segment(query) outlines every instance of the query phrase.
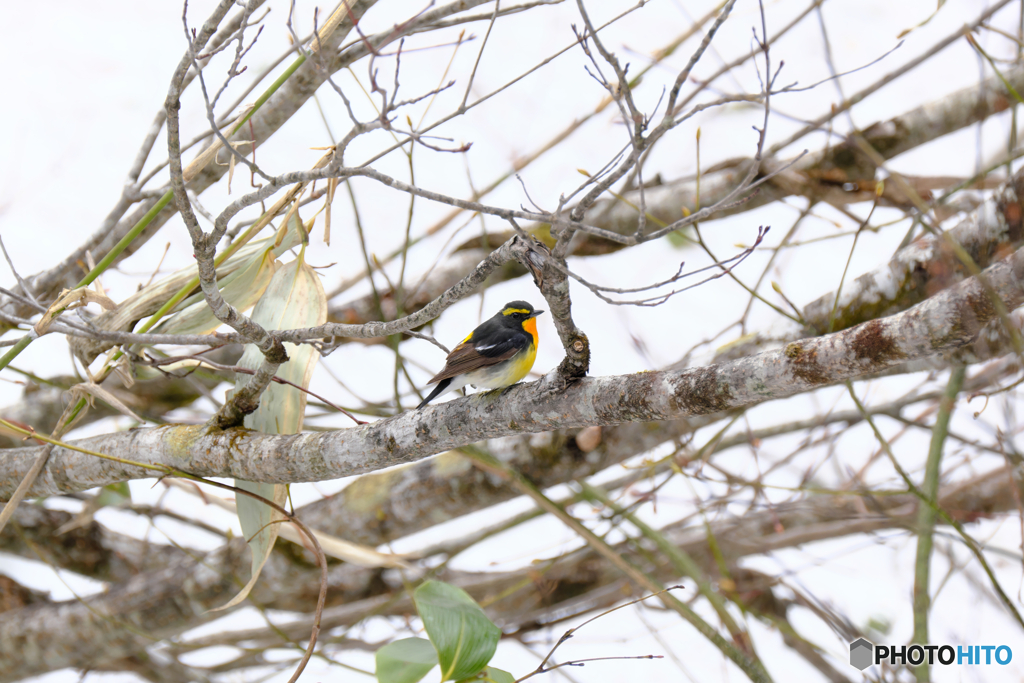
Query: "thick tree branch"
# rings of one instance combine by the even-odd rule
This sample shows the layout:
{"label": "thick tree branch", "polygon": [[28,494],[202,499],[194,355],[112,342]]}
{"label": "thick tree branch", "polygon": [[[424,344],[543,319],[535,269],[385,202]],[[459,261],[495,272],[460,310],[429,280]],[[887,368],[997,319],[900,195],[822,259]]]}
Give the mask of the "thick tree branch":
{"label": "thick tree branch", "polygon": [[[518,496],[518,490],[471,465],[471,461],[455,451],[386,472],[364,475],[337,494],[301,507],[298,512],[312,527],[364,544],[380,545]],[[652,423],[630,423],[600,428],[600,444],[585,452],[577,442],[578,430],[561,430],[538,437],[532,435],[493,440],[486,445],[487,450],[521,473],[540,489],[581,480],[668,442],[679,441],[703,427],[736,416],[736,410],[704,416]],[[718,453],[736,445],[839,423],[855,424],[863,419],[862,412],[840,411],[726,437],[714,444],[713,453]],[[1001,363],[969,377],[964,391],[982,391],[1017,370],[1015,363]],[[901,415],[907,406],[937,399],[937,394],[919,394],[889,403],[870,406],[869,414]]]}
{"label": "thick tree branch", "polygon": [[[312,528],[364,544],[377,546],[515,497],[519,491],[475,466],[457,451],[388,471],[364,475],[339,493],[297,509],[297,514]],[[582,480],[617,463],[693,433],[698,429],[736,414],[731,413],[655,423],[630,423],[601,429],[599,446],[583,451],[577,441],[583,437],[575,430],[551,432],[540,439],[531,435],[490,441],[486,449],[520,472],[539,489]],[[124,567],[122,577],[163,565],[143,565],[132,558],[148,558],[148,544],[113,532],[92,521],[81,528],[71,550],[65,540],[54,535],[55,530],[72,519],[66,512],[31,513],[39,508],[21,508],[14,520],[29,531],[37,549],[43,549],[52,565],[103,580],[110,580],[110,567]],[[763,429],[741,432],[714,442],[714,454],[757,440],[840,423],[854,424],[864,418],[859,410],[834,412]],[[899,417],[909,406],[936,400],[940,394],[926,392],[869,408],[869,414]],[[1014,363],[1001,363],[969,377],[963,389],[968,392],[986,389],[1013,369]],[[25,545],[20,535],[8,527],[0,536],[0,549],[34,558],[36,550]],[[616,490],[634,478],[627,475],[621,484],[606,483],[608,490]],[[176,555],[167,547],[160,562],[168,561]],[[425,555],[450,552],[439,545]],[[670,463],[664,462],[652,472],[666,471]],[[306,554],[307,563],[313,564],[312,554]],[[284,576],[277,577],[286,584],[292,581]],[[712,451],[705,451],[703,458],[710,459]],[[458,547],[470,541],[461,539]]]}
{"label": "thick tree branch", "polygon": [[[448,177],[385,175],[377,160],[420,145],[443,152],[424,135],[490,100],[565,52],[545,51],[545,59],[483,96],[406,132],[392,115],[406,56],[423,45],[397,45],[400,37],[474,19],[463,12],[487,0],[459,0],[427,9],[377,35],[346,35],[376,0],[352,0],[351,12],[335,11],[314,50],[290,29],[296,47],[251,81],[240,102],[297,51],[301,55],[242,131],[230,132],[245,115],[233,103],[218,121],[203,82],[212,132],[181,142],[177,98],[210,55],[238,44],[225,86],[239,71],[254,0],[221,3],[205,29],[187,36],[209,46],[178,65],[165,114],[150,125],[119,202],[89,245],[112,244],[162,195],[175,198],[131,247],[138,248],[178,209],[192,235],[205,302],[238,331],[225,335],[131,335],[144,304],[167,301],[156,285],[102,318],[69,312],[49,330],[67,336],[80,360],[112,344],[213,344],[255,341],[272,354],[285,342],[309,344],[325,355],[354,338],[393,342],[395,402],[411,378],[396,342],[489,282],[532,273],[566,351],[566,360],[539,382],[484,393],[339,431],[277,436],[237,428],[238,418],[257,402],[263,384],[255,379],[210,423],[107,434],[78,442],[94,452],[46,445],[47,466],[30,495],[69,495],[107,483],[185,472],[278,483],[325,480],[363,474],[343,492],[299,509],[301,521],[367,543],[386,543],[516,496],[515,481],[545,488],[591,477],[626,459],[675,452],[608,484],[645,510],[671,500],[670,486],[691,475],[701,492],[688,517],[661,530],[669,543],[688,552],[700,569],[673,567],[655,533],[606,510],[594,527],[610,523],[628,537],[612,552],[661,581],[692,575],[737,607],[776,626],[787,643],[832,680],[846,680],[788,621],[788,607],[806,606],[842,637],[856,630],[814,598],[772,591],[786,579],[741,568],[737,559],[822,540],[892,529],[882,540],[913,533],[922,502],[857,475],[837,481],[821,469],[839,427],[878,413],[906,427],[889,438],[930,427],[934,374],[900,399],[855,412],[829,409],[760,426],[768,405],[747,417],[749,408],[802,393],[812,401],[837,382],[858,380],[858,393],[879,377],[1000,357],[970,377],[963,390],[1002,395],[1019,365],[1024,296],[1024,169],[994,193],[928,194],[960,184],[960,179],[900,176],[876,186],[878,172],[902,152],[1011,108],[1010,91],[1024,92],[1024,68],[1007,67],[1008,87],[996,79],[842,138],[832,129],[834,117],[962,38],[955,31],[850,98],[842,93],[822,18],[822,35],[841,104],[815,122],[785,142],[827,139],[826,149],[783,162],[775,145],[762,161],[769,105],[793,87],[775,87],[767,53],[785,45],[768,39],[764,10],[750,50],[701,81],[691,71],[735,1],[731,0],[683,72],[673,71],[655,104],[648,69],[632,74],[601,41],[581,2],[590,72],[610,97],[542,149],[552,149],[609,105],[618,106],[629,142],[555,209],[480,202],[500,181],[463,202]],[[93,522],[94,498],[79,516],[53,510],[54,504],[6,507],[16,518],[0,535],[0,549],[110,583],[106,592],[60,604],[0,583],[0,597],[26,598],[0,617],[0,682],[68,666],[88,671],[130,671],[154,681],[201,680],[266,664],[265,648],[294,647],[309,636],[309,623],[234,632],[182,643],[180,635],[216,617],[207,610],[231,596],[249,572],[247,545],[203,521],[157,507],[133,505]],[[743,337],[704,367],[691,367],[693,350],[677,365],[629,376],[586,378],[590,343],[573,321],[566,275],[572,257],[607,253],[663,236],[687,223],[747,210],[790,195],[807,205],[769,261],[740,320]],[[373,296],[338,308],[325,326],[296,330],[255,329],[236,300],[220,292],[213,259],[224,235],[234,237],[263,200],[277,193],[259,228],[316,179],[368,178],[376,194],[441,203],[507,220],[515,231],[488,234],[411,287],[420,214],[410,207],[403,246],[374,271],[364,243]],[[507,634],[527,634],[575,614],[619,601],[632,587],[618,556],[600,556],[585,548],[511,572],[469,573],[442,569],[453,556],[545,512],[536,508],[423,547],[411,572],[322,563],[331,594],[326,628],[411,615],[408,588],[426,577],[449,580],[483,601]],[[940,239],[921,239],[866,275],[803,307],[790,303],[793,324],[768,334],[749,335],[749,313],[778,258],[807,237],[802,222],[826,202],[871,232],[890,225],[858,220],[851,202],[898,207],[931,232],[960,210],[967,217]],[[272,169],[275,154],[232,155],[263,180],[209,212],[197,196],[229,168],[183,171],[182,152],[213,136],[223,144],[236,133],[261,146],[326,82],[333,87],[352,120],[349,132],[334,130],[330,109],[320,109],[337,157],[310,170]],[[649,175],[665,154],[650,155],[650,143],[703,111],[744,102],[765,110],[756,154],[667,185]],[[950,433],[966,462],[948,473],[970,481],[939,489],[938,502],[962,523],[1021,508],[1024,476],[1006,431],[990,410],[985,420],[999,430],[993,440],[975,441],[972,430]],[[312,612],[321,585],[307,549],[282,541],[273,551],[250,597],[260,609]],[[164,515],[228,540],[214,552],[191,551],[187,532],[166,549],[115,531],[129,512],[143,522]],[[370,96],[384,99],[377,119],[363,125],[333,72],[369,55]],[[0,502],[40,454],[40,438],[15,441],[0,460]],[[175,657],[212,644],[237,646],[243,654],[215,667],[191,670]],[[731,69],[756,57],[760,93],[714,95]],[[0,289],[0,325],[32,326],[28,299]],[[12,417],[39,428],[52,417],[39,406],[60,403],[59,391],[44,390]],[[469,443],[482,441],[510,470],[486,471],[469,457]],[[965,474],[981,451],[1006,458],[1011,466],[982,476]],[[369,161],[341,160],[354,138],[382,142]],[[735,469],[714,454],[749,447],[758,469]],[[154,166],[146,160],[166,123],[170,160]],[[1024,154],[1014,126],[1001,154],[1012,160]],[[364,373],[337,377],[358,400]],[[966,187],[989,190],[1000,181],[990,170]],[[814,12],[825,0],[809,0],[783,33]],[[319,643],[328,658],[347,644],[340,639]],[[169,169],[173,193],[150,185]],[[397,133],[393,145],[367,130],[375,126]],[[663,122],[645,139],[651,117],[666,105]],[[683,45],[687,35],[655,55],[655,63]],[[260,370],[265,381],[281,359],[277,353]],[[205,235],[191,209],[215,223]],[[586,498],[570,487],[565,510]],[[376,77],[394,65],[394,88]],[[968,570],[955,577],[987,590]],[[426,231],[435,236],[455,213]],[[604,26],[645,6],[642,0]],[[228,21],[230,4],[247,7]],[[732,328],[695,347],[704,350]],[[369,415],[386,411],[363,400]],[[101,330],[118,315],[117,332]],[[479,16],[492,24],[501,10]],[[537,222],[523,231],[516,219]]]}
{"label": "thick tree branch", "polygon": [[[987,291],[972,277],[900,314],[868,322],[834,334],[793,342],[780,349],[705,367],[583,379],[557,392],[544,380],[412,411],[375,423],[329,433],[273,436],[238,430],[217,432],[190,425],[138,430],[79,441],[83,447],[137,461],[168,466],[203,476],[225,476],[270,483],[316,481],[363,473],[414,460],[480,440],[527,432],[705,415],[780,398],[878,373],[900,364],[967,345],[996,313]],[[153,476],[150,471],[57,447],[29,495],[35,497],[85,489],[114,482]],[[1010,310],[1024,303],[1024,254],[1018,252],[983,271],[989,287]],[[9,496],[39,453],[35,447],[12,450],[0,466],[0,500]]]}
{"label": "thick tree branch", "polygon": [[[737,345],[732,345],[716,357],[718,361],[745,355],[808,335],[843,329],[904,310],[968,277],[967,268],[950,247],[948,240],[956,244],[982,269],[1018,250],[1024,238],[1024,169],[1020,169],[1010,180],[955,226],[943,234],[929,234],[897,252],[890,261],[858,277],[844,287],[838,300],[834,291],[820,296],[800,310],[804,325],[792,325],[784,331],[777,331],[770,337],[758,334]],[[1001,322],[995,319],[979,336],[983,346],[989,347],[987,354],[980,346],[976,351],[976,358],[991,357],[993,351],[1003,346],[995,343],[1006,334]],[[967,356],[964,362],[978,362]]]}
{"label": "thick tree branch", "polygon": [[[863,321],[883,316],[916,303],[966,277],[967,270],[939,235],[927,235],[897,253],[890,262],[857,278],[845,288],[837,304],[834,292],[824,295],[805,307],[801,314],[809,328],[819,330],[842,329]],[[1024,170],[1021,170],[989,200],[946,233],[969,254],[978,267],[984,268],[1016,249],[1024,238],[1024,204]]]}

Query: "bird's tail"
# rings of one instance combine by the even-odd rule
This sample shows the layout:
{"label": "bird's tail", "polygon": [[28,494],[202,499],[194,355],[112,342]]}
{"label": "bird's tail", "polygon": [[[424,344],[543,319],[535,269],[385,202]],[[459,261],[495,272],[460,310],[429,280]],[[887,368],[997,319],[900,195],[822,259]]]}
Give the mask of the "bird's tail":
{"label": "bird's tail", "polygon": [[425,406],[436,397],[445,392],[451,384],[452,380],[450,377],[439,382],[433,390],[417,407],[417,409],[423,408]]}

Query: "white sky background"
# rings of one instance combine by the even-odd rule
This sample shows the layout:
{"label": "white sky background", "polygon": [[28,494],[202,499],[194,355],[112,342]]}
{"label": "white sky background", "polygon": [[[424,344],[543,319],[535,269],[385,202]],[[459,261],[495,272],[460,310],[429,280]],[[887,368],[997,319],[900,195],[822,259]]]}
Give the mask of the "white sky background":
{"label": "white sky background", "polygon": [[[149,3],[107,1],[10,3],[4,7],[0,44],[10,99],[0,110],[0,235],[23,275],[46,269],[92,233],[116,200],[139,144],[166,95],[169,78],[184,49],[180,4],[163,0]],[[605,93],[582,69],[587,59],[576,47],[516,87],[434,132],[474,146],[465,156],[415,149],[416,183],[460,198],[489,183],[600,101]],[[859,626],[876,617],[892,622],[889,643],[909,640],[914,537],[894,530],[873,537],[851,537],[745,560],[742,564],[777,575],[832,604]],[[593,342],[592,375],[617,374],[661,367],[736,320],[748,301],[743,290],[722,278],[655,308],[608,307],[582,288],[574,288],[574,317]],[[643,611],[666,645],[656,642],[632,607],[589,626],[560,651],[562,657],[661,654],[669,646],[696,681],[742,680],[742,676],[675,614]],[[1024,637],[1002,610],[957,575],[945,585],[933,608],[932,643],[1009,644],[1015,651],[1014,667],[933,670],[938,680],[1020,680]],[[583,25],[572,2],[506,17],[494,27],[469,100],[485,95],[574,40],[570,24]],[[867,64],[895,46],[898,34],[924,21],[935,9],[935,1],[830,0],[823,9],[836,68],[840,73]],[[701,167],[753,153],[761,109],[739,105],[699,114],[659,146],[646,167],[670,180],[696,171],[695,132],[701,126]],[[533,201],[548,209],[583,180],[577,169],[595,172],[627,141],[616,111],[610,108],[520,175]],[[984,71],[975,52],[962,40],[857,106],[852,121],[860,128],[977,82]],[[636,71],[713,5],[707,1],[654,0],[602,33],[605,43]],[[978,162],[1005,146],[1009,118],[1002,116],[895,159],[891,168],[916,175],[972,175]],[[663,240],[602,257],[577,260],[570,265],[589,279],[627,288],[670,276],[684,259],[691,269],[708,263],[698,250],[675,251]],[[799,307],[836,287],[851,242],[845,237],[785,252],[771,276]],[[454,565],[463,569],[507,569],[559,553],[577,542],[568,530],[544,518],[462,555]],[[312,101],[257,153],[260,165],[272,174],[310,167],[331,139]],[[918,55],[977,15],[985,2],[950,0],[927,25],[907,35],[905,45],[880,63],[839,80],[844,94],[853,93]],[[136,255],[102,280],[118,302],[148,278],[169,241],[163,273],[187,265],[192,253],[184,226],[175,217]],[[401,245],[410,198],[368,180],[353,182],[371,251],[382,257]],[[364,269],[346,193],[338,191],[330,248],[324,245],[319,221],[306,259],[313,265],[337,264],[323,273],[326,290]],[[393,356],[385,348],[352,344],[323,361],[363,398],[377,400],[392,398]],[[820,26],[814,14],[772,47],[773,68],[785,60],[779,83],[807,85],[828,77]],[[794,200],[705,224],[705,237],[721,257],[754,240],[757,225],[773,225],[769,243],[780,241],[804,203]],[[806,466],[821,466],[816,479],[826,486],[866,461],[877,446],[863,424],[836,441],[834,459],[821,464],[829,444],[807,451],[772,481],[777,486],[797,485]],[[544,308],[530,281],[521,278],[459,303],[434,324],[434,334],[450,347],[507,300],[525,298]],[[703,77],[751,47],[751,28],[760,24],[756,1],[742,0],[694,74]],[[812,91],[774,97],[769,145],[802,126],[786,116],[812,119],[840,99],[833,82]],[[577,681],[680,680],[678,664],[666,660],[600,663],[570,672]],[[451,46],[403,55],[400,100],[435,88],[453,53]],[[779,635],[753,620],[747,623],[775,680],[817,680],[820,675],[782,645]],[[833,389],[752,410],[748,422],[756,427],[846,404],[844,389]],[[693,512],[692,500],[724,493],[710,485],[677,481],[662,491],[657,510],[643,513],[658,526]],[[487,23],[466,28],[478,38],[459,49],[450,72],[458,83],[429,106],[427,122],[450,112],[460,101]],[[907,229],[902,222],[876,234],[862,234],[846,281],[888,259]],[[14,364],[44,376],[72,372],[66,342],[53,335],[34,343]],[[289,47],[283,21],[289,3],[273,1],[268,26],[246,62],[254,75]],[[640,108],[650,112],[699,41],[699,34],[648,75],[636,95]],[[716,455],[716,463],[744,477],[791,453],[799,438],[763,443],[756,463],[746,448]],[[66,586],[36,565],[0,554],[0,570],[61,600],[73,597]],[[1013,429],[1013,408],[995,400],[977,423],[965,408],[954,415],[953,431],[990,437],[990,428]],[[838,669],[856,680],[856,671],[846,665],[847,647],[809,613],[793,609],[794,624],[833,656]],[[370,10],[360,26],[369,34],[417,13],[425,4],[387,0]],[[410,251],[409,276],[419,276],[442,257],[458,221]],[[1020,525],[1011,518],[971,526],[974,537],[1020,554]],[[854,227],[836,211],[820,206],[801,232],[803,240]],[[537,664],[517,643],[502,642],[493,664],[521,676]],[[919,473],[929,436],[919,431],[900,438],[896,450],[906,468]],[[540,318],[541,346],[535,369],[547,373],[562,356],[548,316]],[[876,402],[899,396],[925,378],[913,375],[857,388]],[[207,130],[195,85],[183,97],[183,140]],[[348,131],[348,118],[335,92],[325,86],[318,97],[335,138]],[[421,385],[444,360],[435,346],[412,340],[402,351],[428,369],[415,375]],[[770,36],[806,7],[806,0],[780,0],[765,4]],[[214,213],[248,188],[248,176],[237,172],[230,200],[223,181],[200,197]],[[389,134],[378,131],[350,147],[346,161],[357,164],[390,143]],[[1019,601],[1021,564],[991,556],[1003,587]],[[450,209],[417,199],[412,235],[421,234]],[[528,506],[515,501],[443,528],[472,529]],[[529,203],[520,184],[510,180],[486,199],[489,204],[514,207]],[[732,91],[758,92],[758,78],[749,64],[718,83]],[[347,71],[335,77],[365,120],[374,114]],[[157,524],[180,543],[209,549],[216,541],[178,526]],[[354,400],[325,373],[316,372],[312,388],[344,404]],[[408,181],[408,159],[399,152],[375,164],[380,171]],[[314,660],[302,680],[360,679]],[[588,4],[594,22],[602,23],[633,3],[604,1]],[[341,488],[334,482],[293,488],[296,505]],[[198,630],[206,632],[262,619],[255,611],[245,610]],[[459,33],[458,29],[412,37],[407,48],[447,43]],[[296,3],[296,30],[303,36],[312,29],[312,2]],[[757,252],[736,273],[752,282],[769,253]],[[1011,56],[1010,42],[983,33],[982,45],[1000,57]],[[777,324],[777,314],[756,304],[750,329]],[[1002,10],[992,23],[1014,33],[1020,6]],[[61,576],[81,595],[103,588],[65,573]],[[130,516],[105,510],[97,518],[124,531]],[[191,2],[190,25],[199,26],[213,3]],[[18,401],[22,387],[0,382],[2,405]],[[136,500],[157,500],[148,481],[131,486]],[[378,61],[382,83],[391,88],[394,58]],[[825,143],[821,134],[805,138],[784,157]],[[195,512],[195,500],[175,493],[167,504]],[[978,456],[970,465],[987,471],[1001,464],[994,456]],[[948,562],[936,551],[932,586],[944,576]],[[872,481],[892,481],[887,464],[867,470]],[[358,652],[340,659],[372,670],[372,659]],[[162,133],[146,168],[165,157],[166,139]],[[452,241],[455,245],[481,230],[475,219]],[[76,681],[79,674],[65,670],[37,680]],[[428,104],[424,102],[402,111],[418,123]],[[79,430],[80,435],[111,430],[114,420]],[[423,534],[394,545],[401,551],[430,539]],[[950,445],[945,465],[961,462],[962,448]],[[386,637],[381,624],[370,624],[365,637]],[[93,674],[89,680],[130,680],[127,676]],[[498,220],[485,218],[488,231],[506,230]],[[878,211],[876,224],[897,217],[894,212]],[[334,418],[315,420],[316,425],[347,426]],[[365,60],[353,72],[366,84]],[[644,340],[646,357],[626,332]],[[790,492],[777,490],[768,498],[785,501]],[[953,544],[959,562],[968,559],[960,544]],[[705,350],[734,339],[735,329]],[[360,284],[342,299],[370,291]],[[849,119],[840,116],[835,126],[848,131]],[[891,436],[900,426],[880,421]],[[199,419],[185,410],[178,419]],[[966,572],[982,576],[973,562]],[[221,100],[233,101],[237,86]]]}

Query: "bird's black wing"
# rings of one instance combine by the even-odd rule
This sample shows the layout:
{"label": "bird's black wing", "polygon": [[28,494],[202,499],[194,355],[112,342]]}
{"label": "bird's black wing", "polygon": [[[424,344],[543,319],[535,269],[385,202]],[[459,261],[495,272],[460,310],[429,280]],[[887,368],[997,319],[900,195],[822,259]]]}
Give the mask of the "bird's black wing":
{"label": "bird's black wing", "polygon": [[445,367],[427,384],[431,384],[479,369],[495,365],[509,359],[529,344],[530,339],[521,334],[510,334],[499,339],[484,335],[477,339],[471,338],[454,348],[447,358]]}

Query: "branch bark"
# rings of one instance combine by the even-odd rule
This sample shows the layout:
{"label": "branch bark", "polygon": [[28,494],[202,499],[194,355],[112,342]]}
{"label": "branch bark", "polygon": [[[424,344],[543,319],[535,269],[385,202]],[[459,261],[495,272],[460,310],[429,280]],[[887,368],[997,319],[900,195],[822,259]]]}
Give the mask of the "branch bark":
{"label": "branch bark", "polygon": [[[988,287],[972,277],[897,315],[868,322],[834,334],[792,342],[783,348],[710,366],[579,380],[564,388],[550,378],[412,411],[375,423],[329,433],[271,436],[235,429],[220,432],[195,426],[176,426],[107,435],[77,442],[81,447],[137,461],[174,468],[202,476],[226,476],[272,484],[331,479],[382,469],[485,439],[557,429],[700,416],[748,406],[875,374],[897,365],[965,346],[997,315],[987,288],[1010,310],[1024,303],[1024,254],[1018,252],[982,272]],[[35,497],[81,490],[110,483],[152,476],[152,471],[57,447],[28,495]],[[6,500],[39,453],[37,447],[12,450],[0,466],[0,499]]]}

